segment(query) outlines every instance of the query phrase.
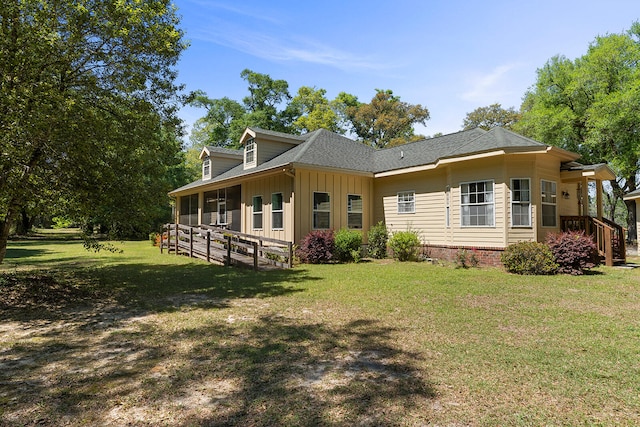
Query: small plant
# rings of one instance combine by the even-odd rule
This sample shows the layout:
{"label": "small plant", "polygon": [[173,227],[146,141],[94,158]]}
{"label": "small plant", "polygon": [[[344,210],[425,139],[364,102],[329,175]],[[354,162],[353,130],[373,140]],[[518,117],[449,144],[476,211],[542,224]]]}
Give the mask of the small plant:
{"label": "small plant", "polygon": [[462,268],[466,269],[467,268],[472,267],[474,268],[479,266],[479,262],[475,248],[470,251],[464,249],[460,249],[457,253],[455,259],[456,268]]}
{"label": "small plant", "polygon": [[343,228],[338,231],[334,236],[334,243],[335,247],[334,256],[337,261],[344,262],[356,261],[353,253],[358,253],[357,257],[359,262],[360,256],[360,252],[362,244],[362,235],[359,231],[345,229]]}
{"label": "small plant", "polygon": [[547,235],[546,242],[554,256],[558,266],[558,271],[565,274],[578,275],[584,274],[584,270],[595,267],[599,262],[596,245],[591,237],[586,235],[583,231],[569,231],[560,233],[552,233]]}
{"label": "small plant", "polygon": [[394,258],[400,261],[411,261],[417,259],[418,252],[420,245],[420,241],[417,232],[411,230],[407,231],[394,232],[389,242],[389,246],[393,253]]}
{"label": "small plant", "polygon": [[380,221],[379,223],[369,229],[368,234],[368,247],[369,255],[374,258],[379,259],[385,258],[387,255],[388,231],[384,222]]}
{"label": "small plant", "polygon": [[149,234],[149,240],[152,244],[154,246],[159,246],[160,244],[160,237],[161,237],[160,233],[156,232],[153,232]]}
{"label": "small plant", "polygon": [[509,245],[501,255],[501,261],[507,270],[512,273],[527,275],[551,275],[556,273],[558,266],[554,260],[554,257],[548,245],[538,242],[532,242],[524,241],[515,244]]}
{"label": "small plant", "polygon": [[300,244],[297,254],[301,262],[313,264],[327,263],[333,260],[335,247],[334,242],[334,235],[333,230],[318,230],[308,233]]}

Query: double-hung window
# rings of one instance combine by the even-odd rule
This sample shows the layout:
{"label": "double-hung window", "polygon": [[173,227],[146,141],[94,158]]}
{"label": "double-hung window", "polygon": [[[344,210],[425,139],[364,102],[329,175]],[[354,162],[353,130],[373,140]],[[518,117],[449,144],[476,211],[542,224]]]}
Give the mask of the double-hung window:
{"label": "double-hung window", "polygon": [[251,139],[246,140],[244,154],[245,152],[245,164],[248,165],[252,165],[254,164],[256,159],[255,156],[255,152],[256,146],[255,141],[252,137]]}
{"label": "double-hung window", "polygon": [[273,193],[271,202],[272,225],[272,229],[279,230],[283,229],[283,193]]}
{"label": "double-hung window", "polygon": [[347,208],[348,224],[348,228],[353,229],[362,229],[363,220],[362,195],[353,195],[349,194],[347,197]]}
{"label": "double-hung window", "polygon": [[415,191],[406,191],[397,193],[397,210],[398,214],[415,213]]}
{"label": "double-hung window", "polygon": [[321,192],[313,192],[313,229],[330,229],[330,218],[331,214],[330,197],[329,193]]}
{"label": "double-hung window", "polygon": [[531,227],[531,194],[530,179],[526,178],[518,178],[516,179],[511,179],[511,223],[512,227]]}
{"label": "double-hung window", "polygon": [[542,217],[542,227],[557,227],[557,219],[556,215],[557,209],[556,205],[557,201],[557,191],[556,182],[551,181],[541,180],[541,195]]}
{"label": "double-hung window", "polygon": [[252,205],[253,203],[253,219],[252,228],[255,230],[261,230],[263,227],[263,203],[262,196],[253,196]]}
{"label": "double-hung window", "polygon": [[461,226],[466,227],[489,227],[494,226],[495,222],[494,207],[494,182],[491,180],[465,183],[461,183]]}

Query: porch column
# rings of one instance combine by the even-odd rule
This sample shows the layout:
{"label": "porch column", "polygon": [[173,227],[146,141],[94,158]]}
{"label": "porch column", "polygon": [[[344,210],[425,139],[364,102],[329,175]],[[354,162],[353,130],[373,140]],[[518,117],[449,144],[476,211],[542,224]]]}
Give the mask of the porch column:
{"label": "porch column", "polygon": [[176,196],[175,199],[175,203],[174,220],[175,224],[179,224],[180,222],[180,213],[182,198],[181,196]]}
{"label": "porch column", "polygon": [[204,193],[205,192],[201,191],[198,194],[198,225],[203,224],[203,220],[204,202]]}
{"label": "porch column", "polygon": [[598,179],[596,181],[596,194],[597,214],[597,218],[601,220],[603,216],[603,190],[602,181]]}

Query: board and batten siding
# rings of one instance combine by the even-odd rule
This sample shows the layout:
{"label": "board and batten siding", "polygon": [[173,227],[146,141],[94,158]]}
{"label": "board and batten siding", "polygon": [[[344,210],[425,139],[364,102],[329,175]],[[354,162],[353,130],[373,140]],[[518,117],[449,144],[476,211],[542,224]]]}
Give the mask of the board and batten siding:
{"label": "board and batten siding", "polygon": [[[294,224],[293,207],[294,203],[293,190],[293,178],[284,174],[278,174],[247,181],[243,183],[242,198],[242,232],[249,234],[273,238],[288,241],[295,242],[293,234]],[[272,227],[272,193],[282,193],[283,197],[283,229],[278,229],[274,230]],[[252,227],[253,213],[253,196],[262,196],[263,204],[263,226],[262,230],[254,230]]]}
{"label": "board and batten siding", "polygon": [[342,228],[346,228],[348,224],[347,217],[347,198],[349,194],[362,196],[363,209],[362,216],[362,226],[363,240],[366,241],[366,234],[372,223],[373,215],[373,178],[359,175],[353,175],[334,172],[296,168],[295,177],[295,192],[296,196],[295,207],[295,215],[297,219],[294,234],[296,243],[303,239],[309,232],[313,231],[313,192],[325,192],[330,194],[330,228],[337,231]]}

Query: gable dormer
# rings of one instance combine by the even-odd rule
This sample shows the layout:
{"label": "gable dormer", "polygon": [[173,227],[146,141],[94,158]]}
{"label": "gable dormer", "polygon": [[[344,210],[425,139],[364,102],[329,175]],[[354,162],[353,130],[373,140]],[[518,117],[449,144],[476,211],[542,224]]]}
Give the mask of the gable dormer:
{"label": "gable dormer", "polygon": [[254,168],[265,162],[266,162],[287,151],[304,141],[304,137],[296,135],[287,134],[280,132],[270,131],[258,128],[247,128],[243,134],[240,141],[242,147],[244,170]]}
{"label": "gable dormer", "polygon": [[243,162],[243,155],[242,151],[219,147],[205,146],[200,154],[200,158],[202,161],[202,180],[209,180],[237,166]]}

